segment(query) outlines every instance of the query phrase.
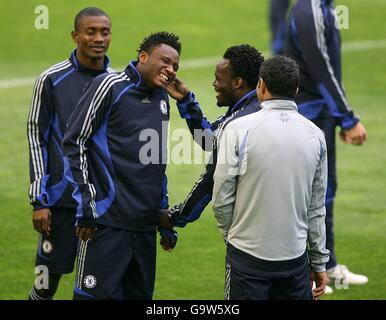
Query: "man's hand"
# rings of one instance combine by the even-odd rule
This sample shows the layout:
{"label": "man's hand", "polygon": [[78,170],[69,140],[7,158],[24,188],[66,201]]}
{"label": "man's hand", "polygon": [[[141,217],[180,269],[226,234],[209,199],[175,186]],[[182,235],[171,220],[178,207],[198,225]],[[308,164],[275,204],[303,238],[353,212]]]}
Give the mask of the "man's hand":
{"label": "man's hand", "polygon": [[173,229],[174,226],[172,224],[170,220],[169,216],[171,213],[169,209],[160,209],[159,212],[159,217],[158,226],[159,228],[168,229]]}
{"label": "man's hand", "polygon": [[42,209],[41,209],[33,211],[32,219],[33,225],[35,230],[45,235],[49,235],[51,231],[51,215],[50,209],[46,208]]}
{"label": "man's hand", "polygon": [[343,142],[355,145],[361,145],[365,142],[367,138],[367,134],[364,126],[359,122],[358,122],[354,127],[348,130],[341,130],[339,134],[340,138]]}
{"label": "man's hand", "polygon": [[180,79],[176,78],[175,79],[175,80],[169,84],[166,88],[167,93],[173,98],[178,101],[182,100],[189,92],[190,91],[189,89]]}
{"label": "man's hand", "polygon": [[93,240],[92,239],[92,238],[94,234],[97,229],[98,228],[92,227],[77,227],[76,230],[76,235],[83,241]]}
{"label": "man's hand", "polygon": [[172,229],[160,228],[159,227],[160,237],[160,244],[165,251],[167,251],[171,252],[174,248],[177,242],[178,237],[178,233]]}
{"label": "man's hand", "polygon": [[314,280],[316,284],[316,288],[312,290],[313,301],[314,300],[319,300],[320,297],[324,294],[326,285],[328,284],[328,278],[326,272],[315,272],[311,270],[310,272],[311,282],[311,286],[312,288],[312,283]]}

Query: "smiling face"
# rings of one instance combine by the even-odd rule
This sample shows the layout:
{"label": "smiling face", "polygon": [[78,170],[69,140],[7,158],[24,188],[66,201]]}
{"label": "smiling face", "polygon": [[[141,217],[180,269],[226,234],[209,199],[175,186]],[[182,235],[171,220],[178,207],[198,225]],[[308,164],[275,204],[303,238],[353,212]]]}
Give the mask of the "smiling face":
{"label": "smiling face", "polygon": [[216,92],[217,106],[221,107],[222,106],[232,106],[236,103],[238,99],[236,97],[234,90],[234,83],[233,85],[234,80],[230,63],[231,62],[227,59],[222,58],[218,63],[216,67],[215,75],[215,79],[212,84]]}
{"label": "smiling face", "polygon": [[140,73],[142,78],[148,87],[155,89],[160,88],[164,88],[168,85],[175,79],[177,71],[179,68],[179,55],[177,51],[172,47],[168,45],[164,44],[160,44],[149,51],[151,52],[143,51],[139,52],[137,68]]}
{"label": "smiling face", "polygon": [[83,64],[90,67],[95,66],[96,61],[103,68],[103,60],[109,46],[111,39],[111,24],[109,18],[105,16],[86,16],[82,17],[76,30],[72,32],[72,36],[75,43],[77,43],[77,59]]}

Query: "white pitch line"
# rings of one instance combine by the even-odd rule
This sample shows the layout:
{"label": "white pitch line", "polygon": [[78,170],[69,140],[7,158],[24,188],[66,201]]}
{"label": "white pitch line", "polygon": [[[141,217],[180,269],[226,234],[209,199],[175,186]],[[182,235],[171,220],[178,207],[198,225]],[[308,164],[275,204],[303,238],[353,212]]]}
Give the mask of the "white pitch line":
{"label": "white pitch line", "polygon": [[[342,52],[362,51],[386,47],[386,39],[382,39],[378,40],[358,41],[343,43],[342,48]],[[204,58],[199,58],[181,61],[181,68],[186,69],[193,69],[211,66],[216,64],[219,58],[220,57],[208,57]],[[4,79],[0,80],[0,89],[16,88],[17,87],[30,86],[34,84],[36,77],[21,77],[23,78]],[[121,67],[119,68],[113,68],[116,70],[122,70],[126,67]],[[262,53],[266,56],[270,55],[266,52]]]}
{"label": "white pitch line", "polygon": [[21,78],[5,79],[0,80],[0,89],[16,88],[17,87],[29,86],[33,84],[36,79],[36,77],[25,77]]}
{"label": "white pitch line", "polygon": [[386,39],[383,39],[379,40],[359,41],[348,42],[342,44],[342,51],[344,52],[359,51],[372,50],[370,49],[382,48],[386,47]]}

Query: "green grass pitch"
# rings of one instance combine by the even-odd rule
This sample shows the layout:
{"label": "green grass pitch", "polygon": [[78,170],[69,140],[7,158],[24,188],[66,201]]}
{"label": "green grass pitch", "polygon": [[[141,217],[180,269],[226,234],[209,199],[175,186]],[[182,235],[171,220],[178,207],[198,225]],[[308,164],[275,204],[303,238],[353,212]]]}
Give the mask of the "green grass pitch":
{"label": "green grass pitch", "polygon": [[[34,78],[47,67],[68,57],[74,46],[70,37],[75,13],[89,5],[101,7],[110,14],[113,24],[112,41],[109,52],[113,67],[119,68],[135,57],[135,51],[142,38],[153,31],[167,30],[180,35],[183,45],[179,74],[196,94],[208,118],[213,121],[222,111],[216,107],[212,83],[216,58],[221,56],[227,47],[236,44],[249,43],[266,52],[270,49],[267,14],[267,1],[242,0],[238,2],[226,0],[198,1],[167,0],[163,1],[145,1],[117,0],[113,1],[37,0],[20,1],[2,0],[0,14],[2,34],[0,56],[0,184],[1,221],[0,230],[0,299],[26,299],[34,279],[33,267],[38,234],[33,230],[27,192],[29,186],[26,123],[32,90],[30,78]],[[350,29],[342,31],[343,43],[351,44],[343,54],[343,77],[348,100],[367,128],[369,141],[362,147],[346,146],[338,140],[338,173],[339,185],[335,209],[336,252],[340,263],[348,265],[352,271],[367,274],[370,282],[364,286],[352,286],[347,290],[338,290],[323,299],[386,299],[386,293],[386,125],[385,91],[386,77],[386,32],[384,26],[386,15],[386,0],[338,0],[335,4],[343,4],[349,7]],[[172,254],[158,250],[157,273],[154,299],[223,299],[224,268],[225,247],[209,206],[198,221],[179,231],[179,243]],[[203,165],[173,165],[168,166],[170,204],[182,201],[203,169]],[[49,30],[34,29],[35,6],[45,4],[49,10]],[[56,299],[72,299],[73,274],[63,277]],[[185,123],[181,120],[172,101],[171,129],[186,128]],[[17,79],[27,84],[5,87],[5,79]],[[191,60],[204,58],[202,65],[191,67]]]}

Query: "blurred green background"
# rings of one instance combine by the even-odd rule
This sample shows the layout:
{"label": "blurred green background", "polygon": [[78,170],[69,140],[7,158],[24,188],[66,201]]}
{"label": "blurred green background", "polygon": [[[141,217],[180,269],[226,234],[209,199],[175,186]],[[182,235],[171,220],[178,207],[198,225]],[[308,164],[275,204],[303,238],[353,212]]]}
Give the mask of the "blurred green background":
{"label": "blurred green background", "polygon": [[[216,107],[212,82],[216,62],[228,46],[249,42],[269,55],[268,1],[239,0],[183,1],[172,0],[156,1],[143,0],[79,1],[72,0],[20,1],[2,0],[0,4],[0,23],[2,32],[0,56],[0,208],[1,219],[0,234],[0,299],[26,299],[34,279],[34,261],[38,234],[33,230],[27,192],[29,184],[26,125],[34,78],[46,68],[67,58],[74,47],[70,34],[76,12],[87,6],[96,6],[105,10],[112,19],[112,41],[109,52],[113,67],[119,69],[135,57],[138,45],[150,32],[165,30],[179,34],[183,45],[179,74],[195,93],[209,119],[213,120],[224,111]],[[352,271],[365,274],[370,278],[366,286],[352,286],[347,290],[338,290],[323,299],[386,299],[386,151],[385,147],[386,133],[384,122],[386,117],[386,59],[386,0],[341,0],[334,3],[348,5],[350,29],[341,31],[345,48],[343,54],[343,77],[348,99],[368,131],[368,142],[362,147],[347,146],[338,141],[338,170],[339,188],[336,200],[335,219],[336,250],[339,262],[348,265]],[[179,231],[179,242],[173,253],[158,251],[155,299],[223,299],[225,247],[209,206],[198,221]],[[182,201],[203,169],[204,165],[179,165],[171,164],[168,168],[170,204]],[[34,11],[37,5],[46,5],[49,10],[49,30],[37,30],[34,26],[36,15]],[[63,277],[56,299],[71,299],[74,274]],[[171,130],[187,127],[180,118],[176,108],[172,108]]]}

